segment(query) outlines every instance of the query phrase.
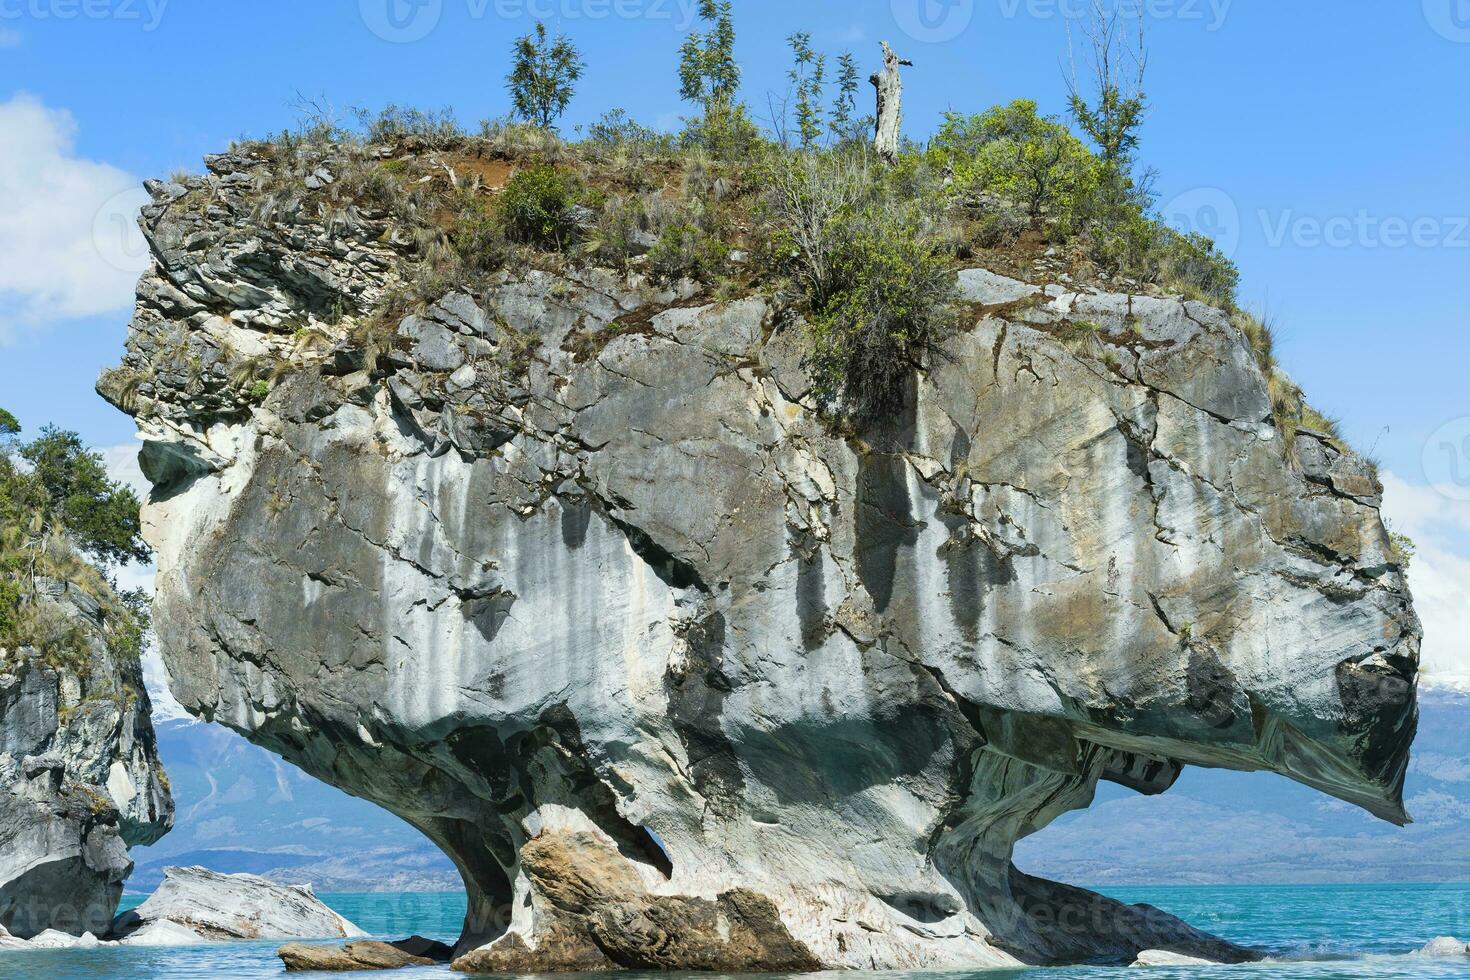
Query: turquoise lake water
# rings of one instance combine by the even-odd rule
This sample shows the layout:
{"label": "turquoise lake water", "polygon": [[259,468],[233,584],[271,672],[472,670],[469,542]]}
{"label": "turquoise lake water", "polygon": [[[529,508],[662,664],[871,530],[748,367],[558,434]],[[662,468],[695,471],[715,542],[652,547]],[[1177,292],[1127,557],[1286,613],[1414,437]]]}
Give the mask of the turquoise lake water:
{"label": "turquoise lake water", "polygon": [[[982,974],[927,974],[923,977],[1046,980],[1084,980],[1141,975],[1166,980],[1207,976],[1224,980],[1430,980],[1470,978],[1470,959],[1438,960],[1407,955],[1438,935],[1453,935],[1470,940],[1470,884],[1443,885],[1275,886],[1112,888],[1107,893],[1128,902],[1147,902],[1183,917],[1199,927],[1266,952],[1272,961],[1244,967],[1192,968],[1155,968],[1141,974],[1108,967],[986,972]],[[233,977],[242,980],[284,976],[273,942],[213,945],[176,949],[111,949],[0,954],[0,978],[22,980],[198,980]],[[462,895],[325,895],[328,903],[368,932],[390,940],[415,933],[451,941],[458,933],[464,905]],[[380,974],[345,974],[340,976],[388,976],[410,980],[458,977],[445,967]],[[637,980],[637,974],[618,974],[628,980]]]}

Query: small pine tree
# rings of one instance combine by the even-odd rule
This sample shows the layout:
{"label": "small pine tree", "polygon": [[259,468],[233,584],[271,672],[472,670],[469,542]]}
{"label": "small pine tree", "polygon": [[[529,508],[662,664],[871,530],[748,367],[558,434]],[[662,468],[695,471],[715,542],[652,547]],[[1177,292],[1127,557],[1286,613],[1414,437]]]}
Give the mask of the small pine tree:
{"label": "small pine tree", "polygon": [[821,99],[825,81],[826,63],[825,55],[817,55],[810,46],[811,34],[804,32],[797,32],[789,36],[788,42],[792,49],[795,62],[788,75],[794,89],[796,101],[795,110],[798,132],[803,149],[811,149],[824,131],[822,116]]}
{"label": "small pine tree", "polygon": [[759,133],[743,104],[736,100],[742,74],[734,56],[734,32],[731,0],[699,0],[699,16],[711,25],[705,34],[691,33],[682,45],[679,71],[681,99],[701,105],[702,113],[698,119],[686,120],[687,126],[683,139],[687,143],[704,147],[712,156],[721,159],[746,158],[759,140]]}
{"label": "small pine tree", "polygon": [[856,99],[859,87],[859,76],[855,58],[851,52],[845,52],[839,58],[839,66],[837,82],[838,93],[832,110],[829,126],[831,133],[840,143],[859,138],[857,130],[862,123],[857,116]]}
{"label": "small pine tree", "polygon": [[741,78],[740,69],[734,58],[734,32],[731,0],[699,0],[699,17],[710,23],[710,30],[702,36],[692,32],[682,45],[679,73],[681,98],[687,101],[701,103],[708,115],[712,108],[732,106]]}
{"label": "small pine tree", "polygon": [[534,32],[517,39],[513,46],[513,68],[506,78],[516,116],[544,129],[553,130],[556,119],[563,114],[574,93],[574,83],[582,76],[585,66],[577,49],[565,35],[558,35],[554,41],[550,39],[544,24],[538,23]]}

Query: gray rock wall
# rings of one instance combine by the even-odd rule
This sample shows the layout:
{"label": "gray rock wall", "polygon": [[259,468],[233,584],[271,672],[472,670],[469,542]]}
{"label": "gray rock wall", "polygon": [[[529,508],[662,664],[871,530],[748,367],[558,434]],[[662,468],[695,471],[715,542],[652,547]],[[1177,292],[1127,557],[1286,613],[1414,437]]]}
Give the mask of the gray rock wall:
{"label": "gray rock wall", "polygon": [[[472,902],[460,948],[487,965],[527,970],[581,964],[735,969],[774,961],[876,969],[1131,959],[1149,948],[1233,961],[1250,955],[1148,908],[1130,908],[1022,874],[1010,864],[1013,842],[1089,801],[1100,778],[1157,794],[1188,764],[1279,772],[1396,821],[1413,726],[1419,628],[1378,512],[1379,488],[1367,464],[1307,430],[1286,447],[1250,347],[1224,314],[1194,302],[1026,285],[976,269],[960,274],[966,321],[915,379],[907,415],[863,436],[836,437],[806,402],[797,322],[759,296],[718,304],[606,272],[510,272],[480,296],[450,294],[424,315],[404,319],[372,374],[348,333],[304,300],[295,313],[337,346],[306,352],[279,328],[285,306],[339,287],[365,315],[404,265],[385,253],[383,225],[258,227],[230,188],[248,183],[256,162],[218,157],[197,188],[156,188],[144,221],[157,261],[143,281],[126,359],[98,389],[138,415],[153,492],[144,514],[160,565],[157,628],[179,702],[417,825],[457,862]],[[259,351],[293,365],[258,406],[228,391],[230,365]],[[610,923],[680,937],[672,963],[610,940]],[[568,839],[593,860],[525,864]],[[643,884],[635,903],[589,883],[630,875]],[[211,366],[200,377],[170,373],[180,345]],[[208,190],[210,215],[189,203]]]}
{"label": "gray rock wall", "polygon": [[50,929],[75,935],[103,932],[112,918],[132,865],[127,848],[156,842],[172,824],[173,806],[159,765],[139,663],[116,655],[106,643],[104,614],[97,601],[73,586],[41,579],[31,601],[52,606],[75,631],[62,656],[46,656],[30,647],[0,651],[0,925],[24,940]]}

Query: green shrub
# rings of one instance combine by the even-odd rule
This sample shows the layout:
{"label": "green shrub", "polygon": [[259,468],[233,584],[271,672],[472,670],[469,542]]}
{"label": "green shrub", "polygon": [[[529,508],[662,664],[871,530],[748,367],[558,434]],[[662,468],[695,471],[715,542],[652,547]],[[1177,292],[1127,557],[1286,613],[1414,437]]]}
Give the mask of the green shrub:
{"label": "green shrub", "polygon": [[930,153],[952,166],[956,185],[962,189],[998,195],[1023,205],[1034,221],[1047,214],[1067,226],[1074,222],[1082,203],[1092,194],[1098,183],[1100,171],[1095,157],[1060,122],[1038,115],[1035,101],[1018,100],[1006,106],[994,108],[978,116],[965,117],[951,112],[932,143]]}
{"label": "green shrub", "polygon": [[0,645],[9,646],[13,641],[18,622],[21,594],[17,583],[0,578]]}
{"label": "green shrub", "polygon": [[499,214],[502,227],[507,237],[513,241],[560,250],[574,243],[577,235],[572,209],[581,203],[585,194],[576,176],[545,164],[525,169],[515,174],[507,184],[499,200]]}
{"label": "green shrub", "polygon": [[1183,234],[1162,226],[1155,249],[1157,268],[1154,278],[1162,284],[1214,305],[1228,308],[1233,304],[1239,282],[1239,271],[1232,261],[1220,252],[1213,241],[1200,233]]}
{"label": "green shrub", "polygon": [[664,227],[649,254],[650,264],[656,274],[666,279],[686,277],[693,279],[710,279],[724,266],[730,250],[718,232],[709,228],[695,216],[685,216],[671,222]]}
{"label": "green shrub", "polygon": [[632,119],[624,109],[616,108],[603,113],[599,120],[585,128],[586,142],[602,147],[646,146],[652,148],[663,146],[668,142],[668,136],[643,126]]}
{"label": "green shrub", "polygon": [[636,256],[644,251],[638,240],[644,234],[648,218],[641,201],[636,197],[615,195],[608,200],[598,215],[596,225],[584,246],[586,253],[598,260],[619,267],[624,267]]}
{"label": "green shrub", "polygon": [[701,117],[685,120],[685,129],[681,137],[681,143],[685,148],[702,150],[713,159],[733,161],[750,160],[757,156],[766,143],[744,105],[718,102],[710,105]]}
{"label": "green shrub", "polygon": [[948,319],[955,286],[953,274],[933,237],[925,232],[921,209],[914,204],[894,205],[873,204],[839,219],[837,245],[832,254],[831,290],[826,300],[812,310],[809,318],[811,346],[807,360],[819,404],[839,407],[861,427],[896,415],[902,410],[907,380]]}

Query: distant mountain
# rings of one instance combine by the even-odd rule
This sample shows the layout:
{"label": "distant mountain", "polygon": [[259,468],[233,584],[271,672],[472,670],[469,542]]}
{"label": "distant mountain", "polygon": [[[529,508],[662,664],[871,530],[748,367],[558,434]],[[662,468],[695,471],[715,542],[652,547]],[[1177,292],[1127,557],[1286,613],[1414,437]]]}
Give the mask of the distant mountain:
{"label": "distant mountain", "polygon": [[[1409,779],[1408,803],[1417,823],[1402,830],[1375,820],[1363,812],[1279,776],[1189,768],[1169,793],[1151,799],[1105,783],[1092,809],[1067,815],[1017,847],[1017,864],[1026,871],[1058,880],[1096,885],[1137,884],[1365,882],[1470,879],[1470,695],[1431,692],[1422,697],[1422,721]],[[155,847],[134,849],[137,869],[129,889],[148,892],[161,880],[165,864],[200,864],[222,872],[247,871],[285,882],[311,882],[320,891],[456,891],[462,886],[452,864],[422,835],[386,811],[327,786],[222,727],[193,721],[169,720],[159,726],[160,751],[171,778],[178,814],[176,829]]]}
{"label": "distant mountain", "polygon": [[137,866],[128,889],[149,892],[162,880],[163,866],[200,864],[222,872],[250,872],[288,883],[309,882],[323,892],[412,891],[460,890],[460,879],[449,860],[421,834],[383,809],[328,786],[221,726],[176,718],[158,724],[159,747],[177,805],[176,828],[155,846],[132,850]]}
{"label": "distant mountain", "polygon": [[1470,881],[1470,695],[1434,691],[1421,696],[1422,719],[1406,790],[1407,806],[1416,822],[1404,830],[1376,820],[1361,811],[1279,776],[1189,768],[1170,792],[1150,799],[1105,783],[1092,809],[1066,815],[1044,831],[1018,844],[1015,863],[1028,873],[1084,884],[1180,884]]}

